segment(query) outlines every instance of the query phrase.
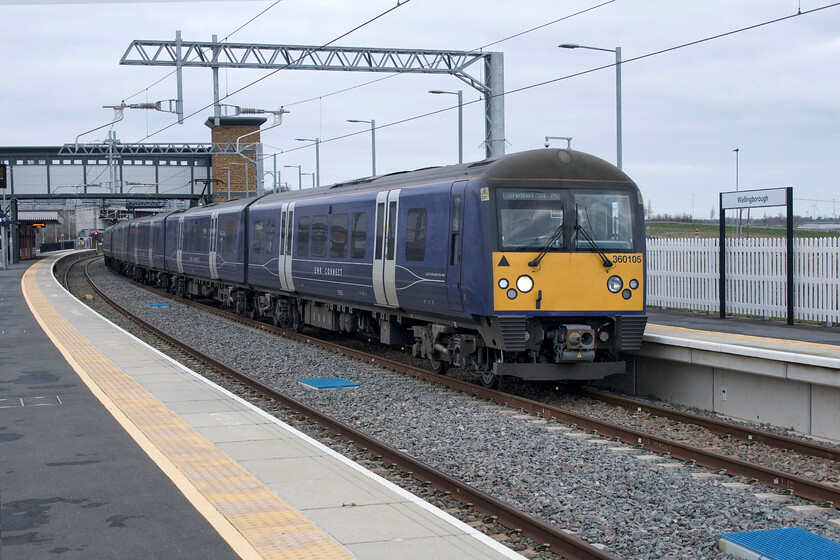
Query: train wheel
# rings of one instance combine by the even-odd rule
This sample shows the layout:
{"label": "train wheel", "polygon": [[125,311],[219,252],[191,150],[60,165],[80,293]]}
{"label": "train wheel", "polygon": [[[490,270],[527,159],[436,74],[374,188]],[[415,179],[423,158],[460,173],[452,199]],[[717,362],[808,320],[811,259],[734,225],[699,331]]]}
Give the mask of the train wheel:
{"label": "train wheel", "polygon": [[488,370],[480,374],[480,380],[483,387],[490,389],[495,389],[499,387],[501,379],[501,376],[494,374],[492,370],[488,368]]}
{"label": "train wheel", "polygon": [[283,307],[278,303],[275,308],[272,318],[272,324],[276,327],[287,328],[285,324],[287,316],[283,311]]}
{"label": "train wheel", "polygon": [[298,333],[302,331],[304,324],[300,313],[296,306],[291,311],[292,318],[291,325],[291,329]]}
{"label": "train wheel", "polygon": [[430,368],[432,372],[438,375],[445,375],[449,365],[448,363],[441,360],[430,359]]}

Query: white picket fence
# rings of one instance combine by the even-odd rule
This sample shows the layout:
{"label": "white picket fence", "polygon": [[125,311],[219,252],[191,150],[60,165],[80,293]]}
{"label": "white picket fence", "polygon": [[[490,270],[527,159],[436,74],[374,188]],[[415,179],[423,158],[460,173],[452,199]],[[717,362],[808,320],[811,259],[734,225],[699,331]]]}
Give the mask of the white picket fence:
{"label": "white picket fence", "polygon": [[[651,306],[676,309],[687,309],[719,314],[719,239],[648,239],[647,244],[647,303]],[[727,313],[772,318],[787,318],[787,292],[786,239],[768,238],[726,239]],[[798,239],[794,239],[794,320],[840,323],[840,238]]]}

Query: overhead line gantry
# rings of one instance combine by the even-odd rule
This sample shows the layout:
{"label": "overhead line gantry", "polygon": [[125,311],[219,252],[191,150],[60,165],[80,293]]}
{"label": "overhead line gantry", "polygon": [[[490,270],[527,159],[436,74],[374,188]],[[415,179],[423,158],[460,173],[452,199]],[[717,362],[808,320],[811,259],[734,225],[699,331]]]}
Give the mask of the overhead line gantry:
{"label": "overhead line gantry", "polygon": [[[352,47],[328,47],[219,42],[214,34],[212,42],[197,42],[183,41],[178,31],[175,41],[157,40],[134,40],[121,58],[120,65],[175,66],[178,80],[178,98],[175,103],[179,122],[183,122],[182,69],[186,67],[203,67],[213,69],[215,118],[221,116],[218,70],[222,68],[243,68],[277,70],[319,70],[399,73],[448,74],[454,76],[480,92],[485,101],[485,151],[488,158],[503,155],[505,150],[504,127],[504,76],[503,52],[455,51]],[[484,78],[480,77],[482,69]]]}

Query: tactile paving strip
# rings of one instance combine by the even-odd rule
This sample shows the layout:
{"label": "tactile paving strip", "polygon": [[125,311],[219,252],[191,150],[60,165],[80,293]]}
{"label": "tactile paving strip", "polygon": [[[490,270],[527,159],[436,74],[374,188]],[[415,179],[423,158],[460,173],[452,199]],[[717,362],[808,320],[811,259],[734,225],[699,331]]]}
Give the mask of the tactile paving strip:
{"label": "tactile paving strip", "polygon": [[[64,319],[48,301],[39,288],[35,276],[37,269],[50,262],[43,261],[27,269],[22,280],[23,294],[38,322],[86,383],[94,390],[94,385],[106,396],[105,405],[125,427],[123,420],[110,404],[115,405],[128,421],[176,468],[216,511],[220,513],[250,545],[252,550],[243,550],[229,539],[231,546],[244,557],[253,557],[255,553],[265,559],[340,559],[353,557],[350,553],[313,524],[308,519],[277,496],[248,472],[158,401],[96,348]],[[136,440],[138,435],[128,430]]]}

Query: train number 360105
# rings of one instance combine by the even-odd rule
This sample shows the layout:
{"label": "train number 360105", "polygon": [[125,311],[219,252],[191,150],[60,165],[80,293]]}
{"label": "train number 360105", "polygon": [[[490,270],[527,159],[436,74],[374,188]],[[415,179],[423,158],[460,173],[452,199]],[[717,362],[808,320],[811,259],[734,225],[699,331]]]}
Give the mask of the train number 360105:
{"label": "train number 360105", "polygon": [[641,264],[643,261],[641,255],[614,255],[613,260],[614,264],[624,264],[628,263],[637,264]]}

